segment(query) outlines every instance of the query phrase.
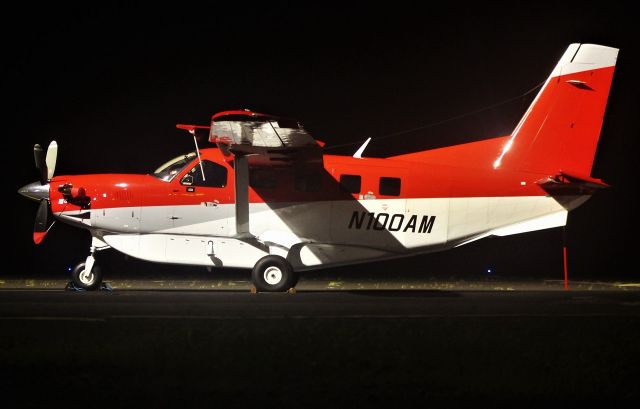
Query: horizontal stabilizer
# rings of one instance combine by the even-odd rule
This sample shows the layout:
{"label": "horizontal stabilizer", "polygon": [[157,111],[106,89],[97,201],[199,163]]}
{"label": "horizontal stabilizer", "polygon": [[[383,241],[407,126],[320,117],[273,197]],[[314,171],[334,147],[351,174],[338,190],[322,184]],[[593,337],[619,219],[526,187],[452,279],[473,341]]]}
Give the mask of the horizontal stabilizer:
{"label": "horizontal stabilizer", "polygon": [[610,186],[602,181],[601,179],[593,178],[589,176],[584,176],[574,175],[564,172],[559,173],[566,181],[570,183],[581,184],[588,187],[599,188],[606,188]]}
{"label": "horizontal stabilizer", "polygon": [[555,176],[543,179],[537,182],[542,188],[552,196],[560,196],[575,195],[592,194],[597,190],[609,187],[609,185],[598,179],[587,176],[578,176],[562,172]]}

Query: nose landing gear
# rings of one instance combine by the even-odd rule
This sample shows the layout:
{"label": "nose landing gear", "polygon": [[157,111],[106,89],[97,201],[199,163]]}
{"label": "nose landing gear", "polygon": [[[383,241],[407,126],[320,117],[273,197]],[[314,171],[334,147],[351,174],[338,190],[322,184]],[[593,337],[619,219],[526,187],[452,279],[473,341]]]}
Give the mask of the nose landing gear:
{"label": "nose landing gear", "polygon": [[[100,267],[93,262],[89,264],[86,262],[80,262],[73,270],[71,274],[71,279],[76,287],[86,290],[94,290],[99,288],[102,281],[102,273]],[[93,260],[93,256],[89,257]]]}
{"label": "nose landing gear", "polygon": [[78,288],[86,290],[95,290],[100,288],[102,281],[102,272],[98,264],[96,264],[94,256],[95,252],[103,250],[110,247],[103,242],[93,237],[91,248],[90,246],[90,254],[85,261],[76,265],[71,274],[71,279],[74,285]]}

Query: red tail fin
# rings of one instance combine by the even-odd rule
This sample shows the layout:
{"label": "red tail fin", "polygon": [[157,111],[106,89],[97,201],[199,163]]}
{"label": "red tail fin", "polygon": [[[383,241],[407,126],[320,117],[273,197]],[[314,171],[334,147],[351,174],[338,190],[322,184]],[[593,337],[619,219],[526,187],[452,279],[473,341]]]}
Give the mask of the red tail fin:
{"label": "red tail fin", "polygon": [[504,168],[553,175],[560,172],[588,177],[590,174],[601,129],[606,104],[612,80],[618,49],[593,44],[571,44],[560,60],[550,76],[519,123],[494,164],[494,168],[500,169]]}

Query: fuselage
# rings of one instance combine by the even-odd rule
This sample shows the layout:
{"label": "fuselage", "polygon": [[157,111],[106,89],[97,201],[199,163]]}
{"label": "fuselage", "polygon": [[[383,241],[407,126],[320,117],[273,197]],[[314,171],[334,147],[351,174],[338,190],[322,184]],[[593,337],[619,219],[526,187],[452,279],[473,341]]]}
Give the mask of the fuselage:
{"label": "fuselage", "polygon": [[[256,241],[238,239],[234,221],[235,193],[233,164],[216,148],[201,150],[202,170],[196,157],[189,157],[182,168],[163,178],[152,175],[114,174],[58,176],[51,180],[50,198],[52,211],[57,218],[90,230],[93,236],[134,257],[161,262],[244,267],[253,264],[254,252],[298,252],[292,263],[298,268],[327,264],[339,264],[446,249],[488,235],[516,226],[514,233],[564,225],[567,210],[583,202],[587,196],[564,196],[561,201],[549,195],[538,182],[551,175],[494,169],[487,155],[487,151],[499,152],[508,137],[501,137],[483,141],[389,158],[364,158],[324,155],[322,171],[309,174],[292,172],[289,168],[259,168],[251,170],[249,194],[250,232]],[[83,205],[67,199],[59,190],[63,186],[81,187],[86,200]]]}

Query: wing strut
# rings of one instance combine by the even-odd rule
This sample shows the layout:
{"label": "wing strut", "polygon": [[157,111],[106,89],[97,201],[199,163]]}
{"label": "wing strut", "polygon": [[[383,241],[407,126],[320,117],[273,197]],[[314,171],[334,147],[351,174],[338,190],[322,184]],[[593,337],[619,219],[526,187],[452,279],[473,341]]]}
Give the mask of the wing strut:
{"label": "wing strut", "polygon": [[243,236],[250,235],[249,226],[249,197],[248,193],[249,183],[249,174],[248,159],[246,155],[235,154],[234,161],[235,187],[235,210],[236,232],[237,236]]}
{"label": "wing strut", "polygon": [[210,126],[189,125],[181,124],[177,124],[175,128],[186,130],[193,136],[195,146],[199,164],[201,170],[203,181],[205,180],[205,176],[202,163],[198,144],[196,136],[196,129],[210,129]]}
{"label": "wing strut", "polygon": [[192,133],[196,150],[197,155],[199,164],[201,171],[202,175],[202,179],[203,181],[205,180],[205,176],[202,163],[199,149],[195,133],[195,130],[193,130],[189,132]]}

